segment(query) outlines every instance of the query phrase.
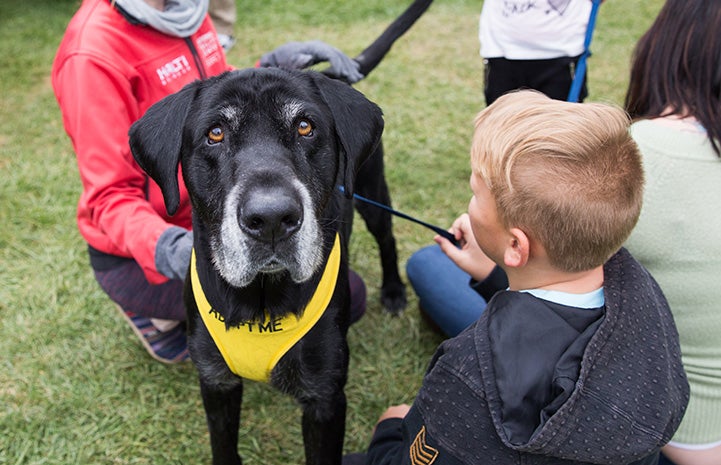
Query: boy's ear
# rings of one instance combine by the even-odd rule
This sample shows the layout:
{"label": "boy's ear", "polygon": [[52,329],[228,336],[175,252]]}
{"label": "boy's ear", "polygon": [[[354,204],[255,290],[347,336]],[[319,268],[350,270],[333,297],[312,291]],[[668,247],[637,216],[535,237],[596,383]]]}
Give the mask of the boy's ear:
{"label": "boy's ear", "polygon": [[528,261],[530,254],[530,240],[524,231],[518,228],[511,228],[509,231],[509,235],[504,252],[504,264],[509,267],[516,268],[524,266]]}

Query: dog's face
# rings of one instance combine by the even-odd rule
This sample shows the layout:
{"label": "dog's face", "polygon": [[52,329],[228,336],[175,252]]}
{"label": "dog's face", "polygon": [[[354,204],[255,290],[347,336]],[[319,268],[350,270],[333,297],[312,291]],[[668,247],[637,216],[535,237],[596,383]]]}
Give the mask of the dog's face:
{"label": "dog's face", "polygon": [[322,233],[328,219],[327,211],[342,184],[350,194],[357,168],[374,150],[380,138],[383,125],[380,109],[350,87],[316,73],[263,69],[230,72],[205,81],[198,81],[155,104],[130,130],[131,149],[139,164],[161,187],[169,214],[178,207],[177,167],[180,162],[197,221],[208,239],[212,261],[218,272],[233,286],[245,287],[260,274],[274,275],[287,272],[295,282],[307,281],[319,268],[323,262]]}

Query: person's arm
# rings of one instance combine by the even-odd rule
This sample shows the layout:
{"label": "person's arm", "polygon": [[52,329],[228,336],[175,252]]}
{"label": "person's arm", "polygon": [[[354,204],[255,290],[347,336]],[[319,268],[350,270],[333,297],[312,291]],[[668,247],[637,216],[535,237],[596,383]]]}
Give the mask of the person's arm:
{"label": "person's arm", "polygon": [[407,404],[403,404],[389,407],[380,417],[377,423],[367,452],[366,465],[390,465],[402,463],[404,456],[403,452],[407,450],[402,429],[403,421],[410,408]]}
{"label": "person's arm", "polygon": [[149,281],[153,283],[162,283],[169,278],[158,271],[155,261],[156,247],[159,237],[171,226],[146,198],[149,179],[134,161],[128,145],[128,130],[132,122],[140,117],[138,105],[130,83],[120,71],[111,64],[84,56],[74,56],[67,60],[54,78],[54,82],[66,129],[72,140],[83,186],[82,200],[88,207],[84,216],[78,220],[94,225],[124,255],[133,257],[140,265]]}
{"label": "person's arm", "polygon": [[505,271],[494,262],[482,251],[473,234],[468,214],[463,214],[454,221],[450,231],[459,242],[460,248],[455,246],[449,241],[441,236],[436,236],[434,240],[438,243],[444,253],[457,265],[471,276],[469,285],[488,302],[498,290],[507,289],[509,284]]}
{"label": "person's arm", "polygon": [[[371,441],[366,454],[366,465],[398,465],[404,463],[404,459],[408,457],[411,446],[424,424],[414,400],[414,406],[402,404],[389,407],[379,418],[373,432]],[[426,371],[426,376],[428,376],[445,353],[446,346],[443,342],[435,351]]]}
{"label": "person's arm", "polygon": [[434,241],[439,244],[442,251],[457,265],[471,276],[475,280],[480,282],[487,278],[491,273],[496,265],[481,249],[476,240],[473,234],[468,214],[463,214],[455,220],[452,226],[449,230],[454,236],[460,244],[460,248],[455,246],[448,240],[439,235],[434,238]]}
{"label": "person's arm", "polygon": [[303,69],[322,62],[328,62],[333,75],[344,79],[350,83],[359,82],[364,76],[359,71],[359,63],[352,59],[336,48],[319,40],[303,42],[288,42],[263,55],[258,62],[259,67],[277,67],[289,69]]}
{"label": "person's arm", "polygon": [[496,292],[507,289],[509,285],[508,277],[503,269],[497,265],[496,265],[488,276],[484,279],[480,281],[473,279],[470,280],[470,287],[480,294],[487,302],[491,299]]}

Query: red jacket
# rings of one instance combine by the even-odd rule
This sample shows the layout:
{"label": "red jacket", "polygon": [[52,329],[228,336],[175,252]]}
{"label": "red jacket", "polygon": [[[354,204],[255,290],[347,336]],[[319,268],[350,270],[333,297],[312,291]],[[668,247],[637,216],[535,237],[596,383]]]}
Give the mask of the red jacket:
{"label": "red jacket", "polygon": [[77,210],[78,227],[85,240],[95,249],[112,255],[135,258],[151,283],[162,283],[168,279],[155,268],[155,247],[160,234],[173,224],[191,229],[191,211],[187,192],[181,180],[180,187],[180,206],[173,218],[167,215],[160,189],[136,164],[129,149],[128,131],[132,123],[141,117],[152,104],[195,80],[218,74],[230,69],[210,20],[207,16],[199,30],[187,39],[171,37],[146,26],[132,23],[111,6],[109,0],[84,0],[81,7],[72,19],[62,40],[52,68],[52,83],[62,114],[65,128],[73,143],[83,187]]}

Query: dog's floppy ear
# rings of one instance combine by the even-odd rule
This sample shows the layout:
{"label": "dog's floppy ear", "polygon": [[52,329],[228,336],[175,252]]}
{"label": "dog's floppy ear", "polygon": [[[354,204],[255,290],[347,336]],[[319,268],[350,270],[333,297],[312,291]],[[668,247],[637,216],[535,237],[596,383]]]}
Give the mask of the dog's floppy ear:
{"label": "dog's floppy ear", "polygon": [[345,83],[314,73],[313,77],[324,101],[331,110],[339,143],[342,149],[342,182],[346,196],[350,198],[353,194],[355,177],[361,164],[374,152],[380,142],[384,124],[381,110],[377,105],[370,101],[361,93]]}
{"label": "dog's floppy ear", "polygon": [[177,210],[180,200],[178,180],[178,167],[182,148],[183,128],[192,103],[195,98],[200,81],[196,81],[185,86],[179,91],[164,98],[152,105],[142,117],[131,126],[129,133],[129,139],[131,151],[135,159],[140,166],[161,188],[168,214],[173,215]]}

